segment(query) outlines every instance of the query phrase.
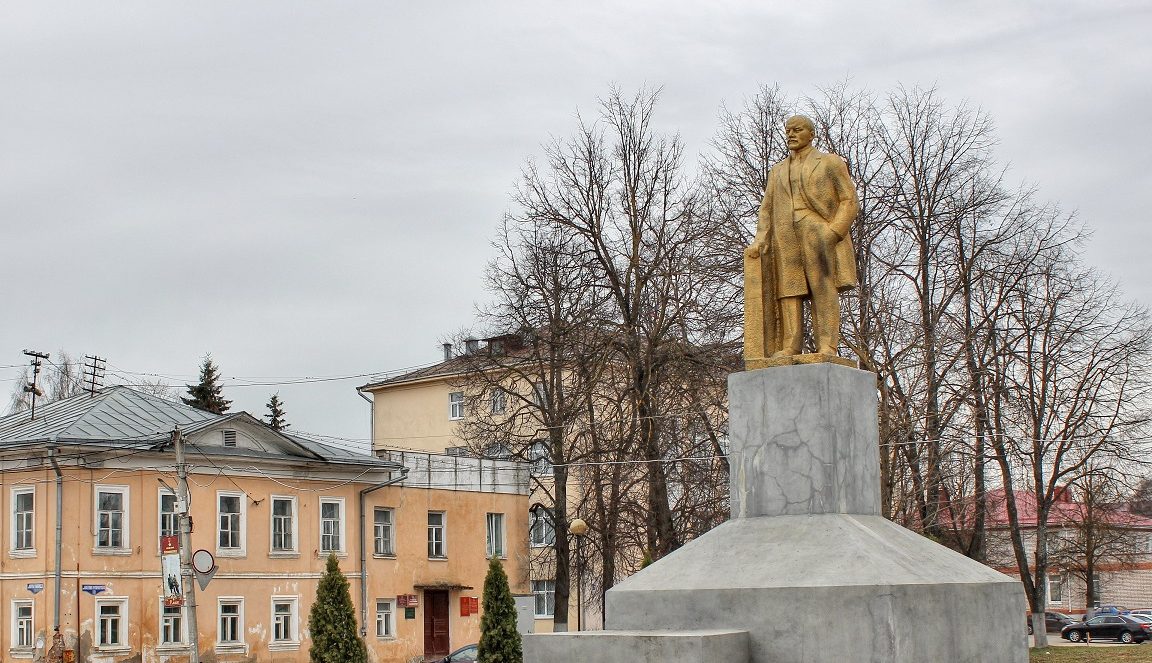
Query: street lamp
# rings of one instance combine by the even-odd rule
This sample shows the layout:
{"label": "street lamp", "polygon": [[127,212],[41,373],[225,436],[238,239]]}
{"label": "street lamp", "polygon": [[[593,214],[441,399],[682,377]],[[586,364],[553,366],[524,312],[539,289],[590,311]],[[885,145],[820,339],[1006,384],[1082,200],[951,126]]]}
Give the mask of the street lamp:
{"label": "street lamp", "polygon": [[583,519],[575,518],[569,523],[568,532],[576,537],[577,579],[577,631],[582,631],[582,571],[583,567],[582,546],[582,542],[589,529],[587,524]]}

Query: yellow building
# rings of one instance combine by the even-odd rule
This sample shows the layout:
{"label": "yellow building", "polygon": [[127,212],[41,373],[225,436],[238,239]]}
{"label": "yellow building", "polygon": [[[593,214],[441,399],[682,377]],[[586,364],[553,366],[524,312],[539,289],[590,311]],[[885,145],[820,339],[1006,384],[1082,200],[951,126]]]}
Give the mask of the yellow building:
{"label": "yellow building", "polygon": [[[479,639],[479,614],[469,607],[481,595],[489,555],[503,559],[514,592],[525,593],[527,543],[528,476],[524,464],[426,454],[400,462],[353,452],[276,431],[246,413],[215,415],[119,387],[38,407],[34,421],[25,412],[0,419],[0,501],[5,531],[0,566],[0,655],[4,661],[37,658],[51,645],[56,624],[76,661],[98,663],[185,661],[190,640],[195,638],[203,661],[261,661],[291,663],[308,661],[307,619],[328,554],[335,553],[346,576],[372,661],[400,663],[443,654]],[[180,607],[165,607],[159,536],[176,532],[175,457],[169,440],[178,426],[187,441],[193,548],[212,553],[218,571],[204,589],[196,588],[195,633],[190,633],[189,616]]]}
{"label": "yellow building", "polygon": [[[454,356],[450,345],[445,345],[444,362],[372,382],[359,388],[361,392],[372,396],[372,451],[379,456],[399,460],[422,453],[443,453],[458,457],[473,456],[469,441],[460,437],[459,427],[467,415],[464,390],[460,385],[464,372],[475,364],[463,356]],[[528,461],[532,482],[531,501],[517,517],[526,529],[530,558],[521,579],[532,592],[536,632],[552,632],[555,606],[554,545],[558,534],[551,515],[552,468],[547,459],[546,445],[541,441],[529,445],[521,460]],[[584,605],[584,616],[578,616],[578,596],[574,580],[569,604],[570,628],[589,627],[589,621],[599,622],[599,615]],[[510,395],[496,389],[490,402],[480,404],[496,413],[512,407]],[[482,348],[479,341],[470,341],[465,353],[489,352],[494,342],[507,341],[507,336],[485,340],[486,346]],[[484,457],[503,457],[504,449],[493,449]]]}

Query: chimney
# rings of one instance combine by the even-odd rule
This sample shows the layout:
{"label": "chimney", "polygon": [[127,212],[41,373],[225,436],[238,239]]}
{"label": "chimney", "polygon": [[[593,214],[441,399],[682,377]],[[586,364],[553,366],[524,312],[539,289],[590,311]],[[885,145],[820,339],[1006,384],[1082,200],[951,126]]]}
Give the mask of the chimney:
{"label": "chimney", "polygon": [[443,343],[442,345],[444,356],[444,361],[449,361],[452,357],[452,349],[453,347],[451,343]]}
{"label": "chimney", "polygon": [[469,338],[465,339],[466,353],[470,355],[475,354],[479,351],[479,339]]}

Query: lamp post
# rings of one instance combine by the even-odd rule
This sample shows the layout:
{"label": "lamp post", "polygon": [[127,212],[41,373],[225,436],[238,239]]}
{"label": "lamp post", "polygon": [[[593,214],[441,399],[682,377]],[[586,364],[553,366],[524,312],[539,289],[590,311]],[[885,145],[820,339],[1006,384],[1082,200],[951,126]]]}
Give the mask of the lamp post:
{"label": "lamp post", "polygon": [[576,537],[576,547],[577,569],[576,579],[577,581],[577,631],[582,631],[582,573],[583,567],[582,546],[582,542],[588,530],[588,526],[586,522],[579,518],[575,518],[569,524],[568,531]]}

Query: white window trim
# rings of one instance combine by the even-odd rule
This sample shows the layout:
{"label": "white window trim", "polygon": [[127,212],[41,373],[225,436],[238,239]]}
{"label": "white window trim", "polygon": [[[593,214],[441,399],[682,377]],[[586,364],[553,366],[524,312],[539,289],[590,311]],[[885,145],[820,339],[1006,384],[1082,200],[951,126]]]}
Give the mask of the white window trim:
{"label": "white window trim", "polygon": [[[460,391],[455,391],[453,392],[449,392],[449,420],[462,420],[464,417],[464,392]],[[459,400],[453,400],[456,395],[459,395]]]}
{"label": "white window trim", "polygon": [[427,524],[426,535],[427,533],[426,550],[429,560],[445,560],[448,558],[447,541],[447,515],[446,511],[440,510],[429,510],[427,515],[436,514],[440,514],[442,517],[440,529],[441,531],[441,541],[442,555],[438,556],[432,556],[427,544],[431,543],[431,525]]}
{"label": "white window trim", "polygon": [[[345,505],[345,499],[342,497],[323,497],[319,499],[319,506],[317,515],[318,519],[318,556],[325,557],[331,553],[335,553],[339,557],[344,557],[347,553],[346,541],[347,529],[347,521]],[[337,550],[325,550],[323,546],[324,537],[323,528],[323,504],[334,503],[339,505],[339,541]]]}
{"label": "white window trim", "polygon": [[[539,508],[530,510],[529,529],[529,543],[531,548],[545,548],[554,546],[556,531],[551,510],[541,507]],[[543,541],[538,542],[533,539],[533,533],[536,529],[532,525],[538,520],[543,520],[546,524],[541,528],[545,535]],[[547,529],[549,525],[546,523],[551,523],[552,537],[552,543],[547,543]]]}
{"label": "white window trim", "polygon": [[[214,543],[217,557],[230,557],[237,558],[246,557],[246,548],[247,538],[246,534],[247,516],[247,497],[245,493],[236,491],[223,491],[217,490],[215,507],[216,515],[213,530]],[[238,497],[239,509],[239,535],[240,543],[239,547],[224,548],[220,546],[220,519],[222,514],[220,501],[222,497]]]}
{"label": "white window trim", "polygon": [[[31,658],[33,654],[36,640],[35,607],[33,599],[15,599],[11,601],[11,635],[10,642],[12,645],[9,651],[10,656],[17,658]],[[19,623],[17,618],[19,606],[26,606],[31,608],[30,629],[31,644],[26,646],[17,645],[19,628]]]}
{"label": "white window trim", "polygon": [[490,413],[500,415],[505,414],[507,409],[507,391],[501,387],[492,387],[490,394]]}
{"label": "white window trim", "polygon": [[[94,621],[96,631],[93,638],[93,649],[99,652],[125,652],[132,650],[131,644],[128,640],[128,624],[130,616],[128,610],[129,598],[122,596],[97,596],[95,600]],[[119,634],[120,645],[98,645],[103,630],[101,624],[101,606],[115,604],[120,605],[119,620]]]}
{"label": "white window trim", "polygon": [[164,615],[164,601],[161,597],[158,601],[158,615],[156,645],[158,651],[166,651],[177,650],[182,651],[186,650],[188,645],[187,620],[186,610],[183,607],[179,608],[180,614],[179,642],[171,643],[162,642]]}
{"label": "white window trim", "polygon": [[[535,618],[539,619],[550,618],[554,617],[555,611],[555,579],[538,579],[530,581],[534,602],[533,610]],[[534,583],[552,582],[552,589],[551,593],[552,597],[553,611],[551,614],[543,614],[536,611],[537,597],[543,595],[544,597],[545,608],[547,608],[547,595],[550,593],[546,591],[540,592],[535,591]]]}
{"label": "white window trim", "polygon": [[[93,555],[130,555],[132,551],[130,535],[131,531],[131,511],[130,488],[125,485],[98,485],[94,486],[92,515],[93,521]],[[122,537],[122,545],[118,547],[99,547],[99,494],[103,493],[120,493],[122,497],[122,518],[121,523]]]}
{"label": "white window trim", "polygon": [[[9,557],[14,558],[28,558],[35,557],[37,553],[36,546],[36,513],[37,499],[35,487],[19,485],[11,488],[10,501],[10,526]],[[17,497],[23,494],[31,494],[33,502],[32,508],[31,539],[32,544],[30,548],[17,549],[17,522],[16,513]]]}
{"label": "white window trim", "polygon": [[[270,613],[268,635],[269,633],[268,649],[274,651],[297,650],[300,646],[300,632],[299,597],[286,595],[272,595],[269,605]],[[288,603],[292,605],[289,628],[290,639],[286,640],[275,640],[275,622],[276,616],[275,607],[277,603]]]}
{"label": "white window trim", "polygon": [[[159,539],[163,531],[163,500],[165,496],[171,496],[176,497],[174,492],[162,487],[158,489],[157,500],[157,553],[160,554]],[[177,533],[179,536],[179,517],[178,504],[173,504],[177,510],[174,513],[174,517]]]}
{"label": "white window trim", "polygon": [[[494,556],[500,559],[507,559],[507,551],[505,531],[506,527],[505,523],[506,519],[504,513],[496,512],[488,512],[485,518],[486,544],[486,557],[490,558]],[[498,516],[499,527],[495,535],[498,539],[498,552],[494,551],[490,541],[492,516]]]}
{"label": "white window trim", "polygon": [[[397,532],[396,515],[396,509],[392,507],[374,507],[372,512],[373,516],[372,522],[373,552],[373,556],[377,558],[392,558],[396,557],[396,536]],[[383,553],[376,553],[376,523],[375,516],[377,511],[385,511],[390,512],[390,527],[391,551]]]}
{"label": "white window trim", "polygon": [[[246,655],[248,651],[245,626],[245,599],[241,596],[222,596],[217,598],[216,623],[216,639],[214,647],[214,651],[218,653],[242,653]],[[237,631],[240,642],[221,642],[221,609],[224,604],[234,604],[238,604],[238,626]]]}
{"label": "white window trim", "polygon": [[[396,608],[394,599],[377,598],[374,622],[374,627],[377,640],[396,640]],[[386,618],[388,634],[382,636],[379,631],[379,626],[381,613],[378,606],[382,603],[386,603],[389,607]]]}
{"label": "white window trim", "polygon": [[[299,542],[300,538],[298,501],[295,496],[279,495],[270,495],[269,505],[269,557],[295,557],[299,555]],[[292,510],[291,520],[292,534],[292,545],[290,549],[281,550],[273,548],[274,534],[273,526],[275,521],[274,510],[274,503],[277,499],[290,501]]]}

